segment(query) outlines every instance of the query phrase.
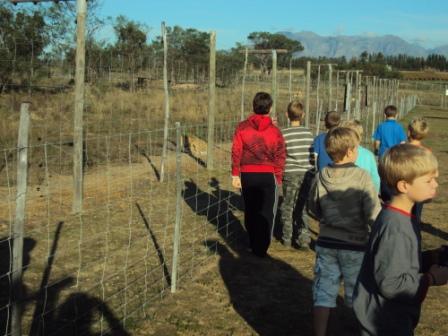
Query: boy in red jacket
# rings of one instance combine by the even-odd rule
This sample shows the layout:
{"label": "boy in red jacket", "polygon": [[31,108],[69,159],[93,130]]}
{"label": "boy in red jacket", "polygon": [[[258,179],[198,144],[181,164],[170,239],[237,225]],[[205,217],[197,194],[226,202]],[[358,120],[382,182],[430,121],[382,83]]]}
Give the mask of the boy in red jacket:
{"label": "boy in red jacket", "polygon": [[267,93],[258,91],[253,100],[253,114],[247,119],[238,124],[233,138],[232,155],[232,183],[235,188],[242,188],[242,194],[245,205],[245,226],[248,233],[252,252],[259,257],[265,257],[270,244],[277,208],[278,193],[277,188],[281,184],[286,155],[285,144],[281,131],[273,124],[269,115],[272,105],[272,97]]}

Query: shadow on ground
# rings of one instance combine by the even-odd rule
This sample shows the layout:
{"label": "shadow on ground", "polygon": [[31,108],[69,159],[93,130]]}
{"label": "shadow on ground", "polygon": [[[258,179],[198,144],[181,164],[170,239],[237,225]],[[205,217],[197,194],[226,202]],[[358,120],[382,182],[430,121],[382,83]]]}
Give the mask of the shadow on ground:
{"label": "shadow on ground", "polygon": [[[211,179],[210,184],[214,190],[208,193],[200,189],[192,180],[185,182],[184,200],[199,215],[206,216],[210,224],[215,226],[225,244],[215,240],[207,240],[204,244],[212,251],[219,255],[219,271],[229,295],[231,303],[234,309],[250,326],[256,334],[265,336],[272,335],[312,335],[312,281],[303,275],[295,268],[286,262],[274,257],[260,258],[253,255],[247,248],[247,241],[242,223],[235,216],[232,211],[233,207],[228,200],[233,198],[235,202],[239,196],[231,191],[221,189],[219,183],[216,179]],[[354,321],[350,311],[342,308],[333,315],[330,335],[357,335]],[[300,259],[300,251],[290,251],[297,254]],[[229,236],[228,232],[234,233]]]}
{"label": "shadow on ground", "polygon": [[[21,282],[13,283],[11,273],[12,240],[6,238],[0,239],[0,276],[0,332],[11,333],[11,307],[13,299],[13,288],[19,288],[21,295],[20,303],[23,308],[30,305],[34,308],[29,331],[29,335],[56,335],[73,336],[77,335],[94,336],[99,334],[91,329],[98,320],[98,316],[102,316],[104,326],[102,335],[128,336],[129,334],[123,328],[119,319],[115,317],[113,313],[103,301],[82,292],[73,292],[61,303],[59,299],[62,291],[66,290],[75,283],[75,279],[70,276],[50,282],[51,274],[55,258],[57,254],[60,235],[64,222],[57,223],[50,251],[38,290],[33,293]],[[24,237],[23,267],[24,273],[32,266],[31,253],[37,243],[34,239]],[[27,324],[25,320],[23,324]]]}
{"label": "shadow on ground", "polygon": [[448,240],[448,233],[434,226],[430,223],[421,222],[421,230],[432,235],[440,238],[444,240]]}

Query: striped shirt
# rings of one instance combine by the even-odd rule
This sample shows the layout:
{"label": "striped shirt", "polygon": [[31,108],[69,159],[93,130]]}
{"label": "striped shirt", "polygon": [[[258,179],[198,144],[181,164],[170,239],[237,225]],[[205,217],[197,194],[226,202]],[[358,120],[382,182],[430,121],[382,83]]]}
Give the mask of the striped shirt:
{"label": "striped shirt", "polygon": [[309,129],[302,126],[295,126],[282,129],[282,133],[285,140],[287,153],[286,158],[285,173],[304,173],[313,168],[313,150],[312,145],[313,141],[313,137]]}

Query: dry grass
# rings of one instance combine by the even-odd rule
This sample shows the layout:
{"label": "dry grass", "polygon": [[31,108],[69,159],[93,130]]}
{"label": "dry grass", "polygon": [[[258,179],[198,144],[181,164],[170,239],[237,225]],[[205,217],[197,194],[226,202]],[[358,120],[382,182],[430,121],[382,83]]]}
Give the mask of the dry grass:
{"label": "dry grass", "polygon": [[[240,221],[241,213],[231,200],[236,197],[229,189],[229,142],[235,125],[230,120],[239,119],[241,92],[239,87],[218,89],[217,146],[215,150],[217,169],[211,173],[198,164],[206,159],[200,139],[205,139],[206,127],[199,125],[207,119],[207,92],[204,87],[172,90],[172,121],[180,121],[185,125],[184,134],[197,136],[199,147],[193,148],[193,156],[183,153],[184,184],[183,223],[180,268],[181,279],[203,273],[198,282],[158,305],[157,300],[169,286],[173,228],[175,218],[174,147],[171,142],[166,183],[159,183],[155,172],[160,164],[162,133],[159,129],[163,119],[163,95],[160,87],[151,87],[132,93],[115,88],[97,86],[88,88],[85,118],[85,210],[83,216],[75,216],[71,213],[72,101],[72,92],[35,94],[32,98],[32,121],[26,232],[27,237],[24,284],[28,294],[39,294],[27,303],[25,313],[25,330],[29,329],[31,321],[42,321],[38,308],[45,302],[45,320],[48,328],[56,334],[63,333],[56,328],[70,326],[69,321],[81,315],[72,309],[83,311],[82,318],[77,324],[95,331],[109,328],[115,323],[122,324],[129,330],[147,320],[136,334],[174,334],[173,330],[185,335],[214,334],[218,335],[273,334],[291,334],[300,329],[305,334],[310,332],[309,311],[313,254],[285,251],[274,243],[271,261],[261,264],[248,255],[236,238],[242,230]],[[16,151],[2,151],[0,173],[0,236],[6,238],[10,233],[14,210]],[[20,102],[27,97],[19,93],[0,94],[0,147],[14,148],[16,139]],[[247,112],[254,92],[261,90],[270,91],[270,83],[248,84],[245,99]],[[278,112],[281,124],[285,123],[283,111],[289,100],[289,93],[283,86],[279,91]],[[8,279],[4,277],[0,279],[2,286],[0,308],[5,304]],[[0,276],[9,270],[9,257],[2,259]],[[345,320],[341,332],[350,325],[350,320],[342,313],[338,318]],[[7,241],[0,244],[2,255],[9,254]],[[220,254],[215,263],[207,263],[215,251]],[[299,99],[304,97],[296,86],[294,93]],[[436,139],[447,136],[441,127]],[[174,130],[170,129],[169,141],[174,141]],[[260,271],[264,274],[254,280],[254,274]],[[109,320],[103,306],[110,310]],[[437,226],[441,217],[431,225]],[[437,201],[427,207],[438,206]],[[432,111],[436,117],[441,113]]]}
{"label": "dry grass", "polygon": [[[156,172],[160,166],[160,149],[152,147],[161,137],[160,132],[146,134],[139,139],[125,137],[120,144],[104,137],[89,142],[89,147],[103,152],[94,165],[87,167],[84,186],[85,201],[82,217],[71,213],[72,177],[64,168],[66,157],[58,157],[60,147],[45,160],[43,148],[32,149],[32,162],[28,186],[25,255],[24,289],[29,297],[24,314],[24,332],[29,333],[33,322],[46,326],[45,333],[59,335],[76,327],[89,329],[92,333],[121,325],[130,330],[143,317],[149,316],[145,308],[156,302],[169,287],[170,281],[176,201],[175,156],[171,148],[167,159],[165,183],[158,182]],[[229,185],[229,130],[234,128],[233,123],[217,128],[218,143],[215,152],[217,170],[210,172],[198,164],[196,160],[205,160],[204,152],[194,153],[200,157],[194,158],[186,153],[182,154],[182,173],[185,178],[182,222],[187,224],[181,240],[179,263],[180,284],[187,277],[194,276],[201,265],[211,255],[203,241],[217,238],[216,230],[224,230],[231,235],[227,227],[228,197],[221,189]],[[0,274],[0,330],[4,330],[6,311],[1,309],[8,303],[9,281],[6,276],[10,266],[8,241],[15,209],[15,157],[1,170],[0,203],[0,248],[2,255]],[[208,222],[196,213],[205,211],[208,217],[215,210],[215,226],[204,225]],[[187,134],[195,135],[196,127],[184,129]],[[208,210],[210,199],[215,199],[213,211]],[[201,199],[201,210],[197,207]],[[42,165],[35,164],[40,160]]]}
{"label": "dry grass", "polygon": [[402,75],[403,79],[410,80],[448,80],[448,74],[447,72],[443,72],[432,70],[426,70],[424,71],[400,71],[401,76]]}

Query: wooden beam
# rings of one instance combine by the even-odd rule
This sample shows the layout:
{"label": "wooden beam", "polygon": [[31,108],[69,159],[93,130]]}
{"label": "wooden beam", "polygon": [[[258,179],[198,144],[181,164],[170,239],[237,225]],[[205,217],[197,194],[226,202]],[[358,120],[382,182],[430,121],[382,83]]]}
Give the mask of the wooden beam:
{"label": "wooden beam", "polygon": [[[247,52],[250,54],[272,54],[272,51],[275,50],[277,54],[282,54],[290,52],[286,49],[247,49]],[[241,50],[240,53],[246,53],[246,50]]]}

